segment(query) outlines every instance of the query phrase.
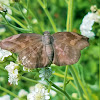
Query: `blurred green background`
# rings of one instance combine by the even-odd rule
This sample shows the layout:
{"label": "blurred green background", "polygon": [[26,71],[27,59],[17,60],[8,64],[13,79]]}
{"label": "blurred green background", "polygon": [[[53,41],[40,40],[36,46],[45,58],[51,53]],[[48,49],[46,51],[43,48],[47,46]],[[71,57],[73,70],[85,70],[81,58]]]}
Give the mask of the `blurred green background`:
{"label": "blurred green background", "polygon": [[[90,98],[90,100],[100,100],[100,96],[99,79],[99,61],[100,51],[99,46],[100,41],[100,25],[97,23],[96,22],[93,26],[98,25],[99,27],[93,28],[93,32],[95,33],[95,38],[89,40],[90,46],[84,49],[81,53],[82,55],[78,63],[74,65],[77,70],[78,70],[78,74],[89,94]],[[20,5],[21,3],[21,8],[24,14],[28,19],[31,26],[32,27],[32,32],[40,34],[47,30],[47,31],[51,32],[51,34],[55,33],[49,20],[46,14],[42,8],[37,1],[38,0],[29,0],[29,2],[27,5],[27,0],[21,0]],[[66,31],[66,27],[67,11],[67,3],[64,1],[66,0],[47,0],[47,8],[49,12],[52,17],[55,24],[57,28],[57,31]],[[96,5],[100,10],[100,0],[74,0],[73,13],[73,32],[75,32],[81,34],[79,28],[83,18],[89,11],[90,13],[90,8],[92,5]],[[7,72],[0,69],[0,85],[11,91],[12,91],[17,94],[19,90],[23,88],[27,90],[28,91],[29,86],[33,85],[35,84],[27,82],[24,80],[20,80],[18,86],[10,85],[8,83],[8,77]],[[27,31],[23,30],[16,30],[15,28],[8,25],[8,26],[2,23],[3,22],[5,21],[3,19],[0,15],[0,30],[2,29],[6,29],[2,31],[0,31],[0,40],[1,40],[12,35],[20,33],[27,33]],[[12,10],[12,16],[20,22],[27,28],[27,24],[25,20],[22,16],[18,8],[17,9],[17,4],[11,1],[10,6],[7,7]],[[68,84],[66,88],[68,93],[71,95],[74,93],[78,93],[76,89],[69,84]],[[38,80],[38,74],[31,72],[32,73],[27,73],[23,75],[26,76],[30,78]],[[63,82],[63,78],[60,78],[54,75],[51,78],[53,82]],[[57,71],[58,67],[52,67],[53,70],[61,74],[63,73],[64,75],[65,67],[59,67],[59,69],[63,72]],[[17,27],[21,28],[21,26],[12,19],[10,18],[8,21]],[[51,100],[60,100],[62,99],[62,95],[56,95],[55,97],[51,97]],[[7,93],[0,90],[0,96],[1,96]],[[0,63],[0,67],[5,67],[6,63]],[[68,73],[71,77],[71,74],[69,70]],[[28,5],[28,12],[26,12],[27,7]],[[73,100],[79,100],[74,98],[73,98]],[[31,31],[29,32],[30,34],[31,32]]]}

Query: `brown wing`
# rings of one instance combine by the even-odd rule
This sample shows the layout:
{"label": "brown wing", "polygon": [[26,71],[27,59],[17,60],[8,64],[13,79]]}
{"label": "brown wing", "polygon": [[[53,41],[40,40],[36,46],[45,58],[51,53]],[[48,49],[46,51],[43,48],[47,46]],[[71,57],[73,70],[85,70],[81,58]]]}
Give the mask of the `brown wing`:
{"label": "brown wing", "polygon": [[45,49],[45,47],[42,42],[42,36],[37,34],[31,33],[33,34],[22,34],[14,35],[5,39],[0,42],[0,47],[3,49],[7,49],[5,50],[11,51],[15,53],[18,53],[19,54],[19,58],[22,62],[22,64],[26,67],[32,68],[39,67],[43,67],[47,66],[50,62],[47,56]]}
{"label": "brown wing", "polygon": [[68,65],[74,64],[75,63],[79,60],[80,56],[80,50],[81,50],[86,47],[90,45],[89,44],[87,40],[88,40],[88,38],[83,36],[76,33],[70,32],[58,32],[52,35],[54,39],[53,45],[54,51],[54,56],[53,63],[59,66]]}
{"label": "brown wing", "polygon": [[22,62],[22,63],[25,67],[32,68],[38,68],[39,67],[40,68],[45,67],[50,64],[50,62],[47,55],[45,48],[45,46],[41,43],[43,42],[38,42],[36,43],[37,42],[34,43],[30,46],[25,49],[19,53],[19,58]]}

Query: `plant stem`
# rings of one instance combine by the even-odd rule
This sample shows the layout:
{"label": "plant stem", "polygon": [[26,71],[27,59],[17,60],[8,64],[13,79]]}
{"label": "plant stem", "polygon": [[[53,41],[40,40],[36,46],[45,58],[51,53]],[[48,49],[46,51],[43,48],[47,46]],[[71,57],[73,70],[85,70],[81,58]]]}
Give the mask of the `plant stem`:
{"label": "plant stem", "polygon": [[[66,97],[68,98],[68,100],[71,100],[71,99],[67,93],[53,83],[51,81],[47,80],[52,86],[59,90],[59,91],[55,90],[54,88],[50,88],[53,89],[55,91],[61,94],[63,93],[64,95],[66,95]],[[27,81],[29,81],[34,83],[40,83],[37,81],[27,78],[23,76],[20,76],[20,78]],[[8,91],[6,91],[8,93],[9,92],[9,94],[11,94],[12,95],[11,93],[13,93],[8,90]],[[7,71],[2,68],[2,70]],[[49,86],[44,84],[47,87]],[[42,83],[43,84],[43,83]],[[1,89],[1,88],[0,88]],[[13,95],[14,96],[14,95]],[[18,96],[17,97],[18,97]]]}
{"label": "plant stem", "polygon": [[[67,76],[68,66],[66,66],[64,78],[64,81],[63,84],[64,82],[63,89],[65,92],[66,90],[65,91],[66,87]],[[63,96],[63,100],[65,100],[65,96]]]}
{"label": "plant stem", "polygon": [[18,11],[15,7],[5,4],[1,2],[0,3],[6,6],[16,13],[16,14],[20,15],[20,11]]}
{"label": "plant stem", "polygon": [[[52,83],[52,86],[59,90],[61,92],[65,95],[67,95],[65,96],[69,99],[67,100],[71,100],[71,99],[67,93],[57,86],[52,82],[50,80],[46,79],[51,85]],[[24,76],[20,76],[20,78],[25,80],[28,81],[35,83],[39,83],[39,82],[25,77]]]}
{"label": "plant stem", "polygon": [[68,93],[64,91],[53,83],[53,82],[47,79],[46,80],[51,84],[53,84],[51,85],[60,91],[66,96],[68,100],[71,100],[70,96],[67,94]]}
{"label": "plant stem", "polygon": [[[21,79],[35,83],[40,83],[44,85],[48,88],[48,85],[41,83],[41,82],[30,79],[23,76],[20,76]],[[58,91],[58,90],[51,87],[51,89],[63,95],[63,94],[65,94],[60,91]],[[51,82],[50,84],[52,85]]]}
{"label": "plant stem", "polygon": [[[64,94],[69,98],[70,98],[69,95],[64,91],[53,83],[47,79],[46,80],[51,84],[53,84],[51,85],[60,91]],[[20,78],[25,80],[28,81],[35,83],[39,83],[39,82],[25,77],[24,76],[20,76]],[[70,100],[72,99],[68,99]]]}
{"label": "plant stem", "polygon": [[73,2],[74,4],[73,0],[70,0],[70,31],[72,31],[73,25]]}
{"label": "plant stem", "polygon": [[27,24],[29,28],[29,30],[33,32],[33,27],[32,29],[29,21],[26,17],[22,11],[22,10],[19,3],[17,3],[17,5],[21,13]]}
{"label": "plant stem", "polygon": [[[64,75],[60,74],[55,72],[55,73],[52,74],[55,75],[56,75],[56,76],[64,78]],[[66,78],[70,80],[73,80],[73,77],[67,76]]]}
{"label": "plant stem", "polygon": [[84,100],[83,95],[83,93],[80,86],[78,82],[77,76],[74,71],[73,68],[73,66],[71,66],[69,67],[71,74],[72,72],[73,78],[74,76],[74,80],[77,86],[80,97],[81,95],[82,100]]}
{"label": "plant stem", "polygon": [[31,32],[27,29],[25,29],[17,27],[9,23],[1,22],[0,23],[11,27],[12,27],[17,30],[23,32]]}
{"label": "plant stem", "polygon": [[[52,82],[49,82],[51,85],[54,86],[56,89],[53,88],[51,87],[51,89],[59,93],[58,93],[66,95],[66,93],[60,88],[60,89],[58,89],[59,87],[57,87],[56,85],[52,85],[53,83]],[[27,81],[29,81],[34,83],[40,83],[39,81],[35,81],[35,80],[30,79],[23,76],[20,76],[20,78]],[[72,82],[69,83],[76,89],[77,89]],[[42,83],[41,84],[45,85],[46,87],[48,87],[48,85]],[[55,90],[58,89],[59,91]],[[71,100],[70,98],[69,100]],[[57,87],[57,88],[56,87]],[[63,92],[62,92],[63,91]]]}
{"label": "plant stem", "polygon": [[16,97],[20,99],[17,95],[10,91],[0,86],[0,90],[1,90],[13,96],[14,97]]}
{"label": "plant stem", "polygon": [[47,0],[43,0],[44,6],[47,7]]}
{"label": "plant stem", "polygon": [[64,81],[63,89],[65,92],[66,84],[67,76],[68,66],[66,66],[65,72]]}
{"label": "plant stem", "polygon": [[8,27],[14,35],[18,34],[18,32],[13,28],[8,26]]}
{"label": "plant stem", "polygon": [[49,84],[48,88],[48,92],[49,94],[52,84]]}
{"label": "plant stem", "polygon": [[21,79],[28,81],[35,83],[40,83],[38,81],[27,78],[23,76],[20,76]]}
{"label": "plant stem", "polygon": [[27,0],[27,17],[29,13],[29,8],[30,0]]}
{"label": "plant stem", "polygon": [[[99,55],[99,90],[100,88],[100,53]],[[100,52],[100,43],[98,39],[98,42],[99,50]]]}
{"label": "plant stem", "polygon": [[28,10],[26,5],[23,6],[27,9],[27,10],[30,15],[37,20],[37,25],[38,23],[39,28],[41,28],[41,31],[44,32],[45,30],[43,26],[42,24],[41,26],[41,22],[38,18],[34,13],[33,10],[29,9],[28,7]]}
{"label": "plant stem", "polygon": [[68,0],[70,1],[66,1],[68,5],[67,15],[66,26],[66,30],[71,32],[72,30],[73,18],[73,0]]}
{"label": "plant stem", "polygon": [[71,80],[69,84],[71,84],[74,88],[75,89],[77,90],[77,88],[73,82]]}
{"label": "plant stem", "polygon": [[[30,79],[26,77],[22,76],[20,76],[21,79],[35,83],[40,83],[44,85],[48,88],[48,85],[42,83],[38,81]],[[57,89],[51,87],[51,89],[57,92],[58,93],[63,95],[63,93],[62,92],[57,90]],[[7,70],[3,69],[5,68],[0,67],[0,69],[7,72]],[[51,85],[52,85],[52,84],[51,83]]]}
{"label": "plant stem", "polygon": [[70,18],[69,20],[70,16],[69,18],[70,14],[70,4],[69,6],[70,2],[71,1],[67,1],[68,6],[67,15],[66,26],[66,30],[69,31],[70,30],[69,26],[70,28]]}
{"label": "plant stem", "polygon": [[[62,90],[63,90],[50,81],[51,81],[47,80],[52,86],[55,87],[56,89],[55,89],[51,87],[51,89],[61,94],[63,94],[67,96],[68,100],[71,100],[71,98],[69,96],[65,91]],[[20,76],[20,78],[27,81],[29,81],[34,83],[39,83],[39,81],[34,80],[27,78],[23,76]],[[48,87],[48,85],[42,83],[41,84],[45,85],[46,87]],[[4,70],[4,68],[0,67],[1,69],[5,71],[7,70]],[[55,90],[58,89],[58,90]],[[59,90],[59,91],[58,91]]]}
{"label": "plant stem", "polygon": [[27,32],[31,32],[27,29],[19,28],[13,25],[8,22],[4,15],[2,15],[3,18],[5,22],[0,22],[1,23],[5,25],[9,25],[11,27],[15,28],[17,30]]}
{"label": "plant stem", "polygon": [[38,2],[45,12],[53,28],[56,33],[57,31],[56,26],[49,12],[46,8],[42,1],[40,0],[38,0]]}
{"label": "plant stem", "polygon": [[25,26],[20,22],[12,16],[11,15],[7,13],[7,15],[19,25],[23,28],[26,29],[28,28]]}
{"label": "plant stem", "polygon": [[77,71],[74,66],[72,66],[73,70],[75,73],[79,83],[81,87],[82,88],[84,93],[85,93],[87,100],[89,100],[89,97],[87,92],[83,84],[80,79]]}

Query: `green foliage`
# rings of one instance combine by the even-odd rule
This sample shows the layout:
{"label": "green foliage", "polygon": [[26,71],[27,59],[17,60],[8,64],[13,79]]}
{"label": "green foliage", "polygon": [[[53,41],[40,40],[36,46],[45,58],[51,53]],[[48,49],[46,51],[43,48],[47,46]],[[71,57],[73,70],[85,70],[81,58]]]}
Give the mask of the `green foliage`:
{"label": "green foliage", "polygon": [[[35,33],[42,34],[43,32],[48,30],[52,34],[56,32],[57,31],[66,31],[66,22],[68,11],[67,13],[68,7],[66,1],[70,1],[68,0],[20,0],[20,3],[11,3],[9,7],[12,11],[12,15],[11,15],[7,13],[7,16],[9,16],[11,20],[5,19],[5,17],[0,17],[0,28],[4,28],[7,30],[3,32],[0,32],[0,40],[1,40],[7,37],[20,33]],[[79,89],[80,87],[82,94],[83,92],[83,97],[87,98],[87,94],[90,98],[85,100],[99,100],[100,96],[100,85],[99,81],[100,75],[99,69],[100,70],[99,64],[99,60],[100,54],[99,55],[100,50],[99,45],[100,47],[100,28],[100,24],[95,24],[93,29],[96,35],[94,39],[90,39],[90,46],[83,50],[82,49],[81,55],[82,53],[80,60],[77,64],[75,64],[73,69],[68,68],[67,76],[72,77],[70,69],[71,70],[76,70],[76,77],[78,80],[79,84]],[[100,8],[100,0],[84,0],[86,1],[80,0],[74,0],[73,13],[73,18],[72,16],[73,22],[73,27],[72,31],[77,33],[81,33],[80,32],[79,28],[83,18],[90,10],[91,5],[97,5],[98,8]],[[20,89],[24,89],[28,91],[29,87],[34,85],[37,83],[32,82],[22,79],[19,81],[19,85],[15,86],[8,83],[8,76],[7,72],[4,68],[10,61],[14,61],[14,59],[10,58],[5,62],[0,63],[0,86],[1,86],[11,91],[17,95]],[[78,86],[74,83],[73,79],[67,84],[66,89],[67,93],[71,96],[72,100],[81,100],[80,97],[78,90]],[[61,67],[51,65],[52,69],[54,72],[59,74],[53,74],[51,78],[52,82],[63,82],[64,78],[64,75],[65,67],[61,66]],[[39,80],[39,74],[37,70],[32,70],[32,72],[26,72],[21,74],[25,77],[31,78],[29,79]],[[68,100],[61,93],[57,92],[59,94],[54,97],[51,96],[51,100],[59,100],[63,99],[64,100]],[[0,91],[0,96],[2,96],[6,94],[7,93],[1,90]],[[77,94],[77,97],[72,97],[73,92]],[[27,12],[23,12],[26,8]],[[43,1],[43,5],[42,6],[41,1]],[[13,99],[13,96],[11,96],[11,100]],[[67,82],[69,80],[67,77]],[[62,75],[63,77],[59,76]],[[81,82],[79,82],[80,79]]]}

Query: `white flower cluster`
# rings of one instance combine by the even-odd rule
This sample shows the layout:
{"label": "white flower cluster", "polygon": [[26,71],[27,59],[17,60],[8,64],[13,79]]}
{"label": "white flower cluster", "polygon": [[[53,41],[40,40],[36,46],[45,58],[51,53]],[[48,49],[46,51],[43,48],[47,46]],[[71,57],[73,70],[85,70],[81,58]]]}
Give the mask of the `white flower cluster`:
{"label": "white flower cluster", "polygon": [[85,36],[90,37],[90,38],[95,36],[95,34],[91,31],[92,29],[93,23],[94,25],[94,20],[92,19],[93,15],[94,14],[89,12],[83,19],[82,23],[80,27],[81,34]]}
{"label": "white flower cluster", "polygon": [[47,67],[49,68],[40,68],[42,69],[38,72],[40,73],[39,77],[40,77],[42,81],[46,78],[48,79],[51,75],[52,73],[51,67]]}
{"label": "white flower cluster", "polygon": [[10,84],[14,84],[18,85],[18,64],[13,63],[15,62],[9,62],[11,63],[4,68],[8,71],[8,75],[9,75],[8,81]]}
{"label": "white flower cluster", "polygon": [[35,85],[33,89],[32,88],[30,92],[32,92],[27,95],[27,100],[49,100],[50,98],[49,94],[46,89],[42,84],[39,83]]}
{"label": "white flower cluster", "polygon": [[[12,10],[8,7],[5,5],[8,5],[9,7],[10,3],[9,0],[0,0],[0,12],[6,12],[7,10],[7,13],[12,14]],[[11,20],[11,18],[7,15],[5,16],[7,20]],[[0,16],[1,18],[1,14]]]}
{"label": "white flower cluster", "polygon": [[[23,97],[28,95],[28,92],[26,90],[22,89],[21,89],[18,94],[19,97]],[[13,100],[20,100],[18,98],[14,98]]]}
{"label": "white flower cluster", "polygon": [[[99,16],[98,12],[87,12],[89,13],[85,15],[82,21],[82,25],[81,23],[80,28],[81,34],[90,38],[95,36],[94,32],[92,32],[92,27],[94,23],[95,22],[100,23],[100,14]],[[93,10],[93,6],[91,9]],[[95,10],[95,9],[94,8],[94,10]]]}
{"label": "white flower cluster", "polygon": [[6,50],[4,50],[0,48],[0,61],[3,61],[5,57],[11,56],[12,54],[12,53]]}
{"label": "white flower cluster", "polygon": [[[42,84],[39,83],[34,86],[32,86],[29,88],[29,92],[30,92],[29,94],[26,90],[22,89],[19,91],[18,95],[20,98],[26,96],[27,96],[27,100],[49,100],[50,98],[49,94],[46,89]],[[20,100],[18,98],[14,98],[13,100]]]}
{"label": "white flower cluster", "polygon": [[6,6],[4,6],[0,4],[0,13],[5,12],[7,11],[5,7]]}
{"label": "white flower cluster", "polygon": [[90,7],[90,9],[92,12],[96,12],[98,10],[96,5],[94,5]]}
{"label": "white flower cluster", "polygon": [[5,95],[1,97],[0,96],[0,100],[10,100],[10,96],[9,95]]}
{"label": "white flower cluster", "polygon": [[29,93],[23,89],[21,89],[18,94],[19,97],[22,97],[27,95]]}

